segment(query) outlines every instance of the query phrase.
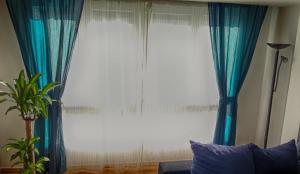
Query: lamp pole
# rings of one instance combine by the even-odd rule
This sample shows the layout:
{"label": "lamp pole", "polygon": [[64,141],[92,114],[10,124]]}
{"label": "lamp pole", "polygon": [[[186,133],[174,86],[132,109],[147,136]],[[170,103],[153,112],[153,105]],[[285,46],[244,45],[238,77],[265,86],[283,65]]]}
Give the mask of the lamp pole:
{"label": "lamp pole", "polygon": [[289,47],[291,44],[272,43],[267,43],[268,46],[274,49],[276,49],[275,60],[273,71],[271,91],[269,102],[268,113],[267,118],[265,135],[264,140],[264,148],[266,148],[268,143],[269,130],[270,126],[271,117],[273,101],[273,96],[276,91],[277,87],[278,79],[281,66],[282,62],[286,62],[287,60],[287,58],[283,56],[282,55],[279,63],[279,51],[282,49]]}

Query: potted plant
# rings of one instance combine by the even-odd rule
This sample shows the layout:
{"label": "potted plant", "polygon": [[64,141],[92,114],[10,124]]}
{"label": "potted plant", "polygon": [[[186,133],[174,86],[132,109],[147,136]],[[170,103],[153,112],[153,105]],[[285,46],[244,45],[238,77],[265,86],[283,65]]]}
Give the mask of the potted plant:
{"label": "potted plant", "polygon": [[46,94],[50,91],[57,87],[59,85],[56,83],[50,83],[40,89],[37,82],[41,75],[40,73],[35,74],[31,79],[27,80],[23,69],[19,74],[18,78],[14,80],[14,84],[12,85],[4,81],[0,80],[0,85],[4,86],[8,91],[0,91],[0,103],[7,102],[12,104],[5,113],[7,115],[10,111],[15,110],[19,111],[19,116],[25,121],[26,133],[26,137],[19,140],[11,140],[12,142],[7,144],[3,147],[5,151],[15,150],[15,153],[11,156],[10,160],[12,161],[19,160],[12,165],[22,164],[23,168],[21,172],[23,174],[30,174],[44,171],[44,162],[50,160],[45,157],[40,157],[36,163],[35,160],[35,154],[39,155],[38,154],[38,150],[33,145],[40,139],[37,137],[33,137],[32,128],[32,123],[39,117],[48,118],[48,106],[52,104],[53,100]]}

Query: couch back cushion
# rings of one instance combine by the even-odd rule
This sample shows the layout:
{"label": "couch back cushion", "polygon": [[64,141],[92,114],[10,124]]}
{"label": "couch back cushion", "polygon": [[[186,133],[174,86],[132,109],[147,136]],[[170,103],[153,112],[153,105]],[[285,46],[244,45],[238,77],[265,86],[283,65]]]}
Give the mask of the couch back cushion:
{"label": "couch back cushion", "polygon": [[297,151],[298,161],[300,158],[300,141],[298,139],[297,147]]}
{"label": "couch back cushion", "polygon": [[253,161],[253,155],[250,148],[250,145],[232,146],[228,146],[208,144],[203,144],[191,141],[191,147],[194,155],[191,170],[191,174],[255,174],[255,169]]}
{"label": "couch back cushion", "polygon": [[251,144],[251,148],[253,152],[254,157],[254,161],[256,174],[296,174],[297,172],[297,150],[295,142],[295,140],[292,140],[287,143],[275,147],[264,149],[260,148],[257,146],[253,144]]}

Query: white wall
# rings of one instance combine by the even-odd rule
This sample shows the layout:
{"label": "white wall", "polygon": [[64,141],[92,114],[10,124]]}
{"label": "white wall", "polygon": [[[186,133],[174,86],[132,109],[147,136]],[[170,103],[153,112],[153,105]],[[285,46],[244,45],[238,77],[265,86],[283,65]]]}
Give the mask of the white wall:
{"label": "white wall", "polygon": [[[16,78],[20,70],[23,66],[19,49],[18,43],[10,19],[6,6],[5,2],[4,0],[0,0],[0,79],[12,82],[11,79]],[[25,136],[24,131],[25,131],[25,127],[21,118],[17,116],[17,114],[12,112],[6,116],[4,116],[5,111],[9,105],[7,104],[1,104],[0,107],[0,146],[6,144],[8,138],[19,138]],[[10,155],[0,150],[0,166],[9,166],[8,160]]]}
{"label": "white wall", "polygon": [[276,93],[274,93],[274,99],[273,103],[271,120],[269,133],[268,146],[274,146],[281,143],[281,136],[283,125],[285,114],[286,103],[287,99],[287,95],[289,87],[291,70],[293,59],[294,48],[296,40],[298,24],[299,8],[297,5],[292,7],[283,7],[279,9],[278,20],[276,30],[275,41],[283,43],[291,43],[292,46],[281,51],[281,55],[288,57],[289,61],[281,67],[280,74],[278,84],[279,84]]}
{"label": "white wall", "polygon": [[[281,51],[281,55],[288,57],[289,59],[288,63],[282,65],[279,78],[277,91],[274,95],[272,111],[269,134],[268,142],[268,146],[273,146],[281,143],[281,135],[285,113],[285,108],[287,96],[289,85],[289,80],[293,56],[294,46],[292,46]],[[288,43],[295,44],[295,40],[297,33],[298,22],[299,8],[298,6],[293,6],[291,7],[281,7],[277,9],[279,10],[274,9],[270,30],[270,34],[267,42],[284,43]],[[264,141],[264,137],[266,125],[266,121],[269,101],[271,86],[271,82],[275,57],[275,50],[268,47],[265,61],[265,65],[263,77],[263,82],[261,88],[262,92],[260,102],[259,113],[257,125],[256,138],[256,143],[262,146]]]}
{"label": "white wall", "polygon": [[294,56],[290,80],[290,84],[289,88],[285,115],[283,127],[282,131],[281,142],[285,142],[293,138],[294,138],[298,137],[300,122],[300,91],[299,93],[300,87],[300,17],[298,20],[298,31],[296,39]]}
{"label": "white wall", "polygon": [[245,80],[239,95],[238,107],[237,126],[237,131],[236,144],[243,144],[251,142],[255,142],[256,135],[257,123],[259,108],[259,102],[261,94],[261,85],[263,81],[263,77],[266,55],[267,47],[265,43],[267,42],[269,35],[270,25],[272,14],[272,10],[273,9],[269,8],[266,15],[259,35],[251,64]]}
{"label": "white wall", "polygon": [[[269,7],[265,20],[260,33],[251,65],[239,97],[239,106],[237,127],[238,125],[237,134],[237,144],[242,144],[252,142],[254,142],[261,146],[263,146],[266,125],[266,121],[270,94],[273,70],[275,51],[266,45],[267,42],[295,43],[295,38],[297,31],[298,18],[299,8],[297,7]],[[281,134],[284,116],[286,99],[289,82],[289,78],[292,60],[287,63],[282,66],[279,78],[279,83],[277,91],[274,95],[273,107],[268,141],[270,146],[272,146],[280,143]],[[283,50],[281,55],[288,56],[291,60],[293,56],[293,47]]]}
{"label": "white wall", "polygon": [[[272,66],[271,66],[274,62],[274,51],[270,49],[266,49],[266,53],[263,64],[264,68],[262,84],[256,84],[259,85],[261,89],[260,98],[257,102],[259,103],[258,114],[257,122],[256,131],[255,143],[263,147],[266,124],[266,120],[269,97],[270,97],[271,81]],[[271,12],[270,26],[269,27],[268,37],[267,41],[273,41],[275,37],[275,33],[277,22],[278,13],[279,9],[276,7],[268,8]]]}

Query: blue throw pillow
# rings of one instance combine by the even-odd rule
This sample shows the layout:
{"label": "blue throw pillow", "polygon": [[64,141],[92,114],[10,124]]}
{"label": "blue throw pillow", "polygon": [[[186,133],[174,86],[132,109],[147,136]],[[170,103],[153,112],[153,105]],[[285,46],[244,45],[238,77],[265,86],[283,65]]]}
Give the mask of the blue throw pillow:
{"label": "blue throw pillow", "polygon": [[194,154],[191,170],[191,174],[255,174],[255,169],[253,161],[253,155],[249,145],[244,145],[233,147],[235,146],[228,146],[208,144],[204,144],[193,142],[191,140],[191,147]]}
{"label": "blue throw pillow", "polygon": [[288,141],[290,142],[271,148],[263,149],[262,149],[257,146],[253,144],[251,146],[252,152],[253,150],[254,159],[256,174],[296,174],[297,172],[297,150],[295,142],[295,140]]}

